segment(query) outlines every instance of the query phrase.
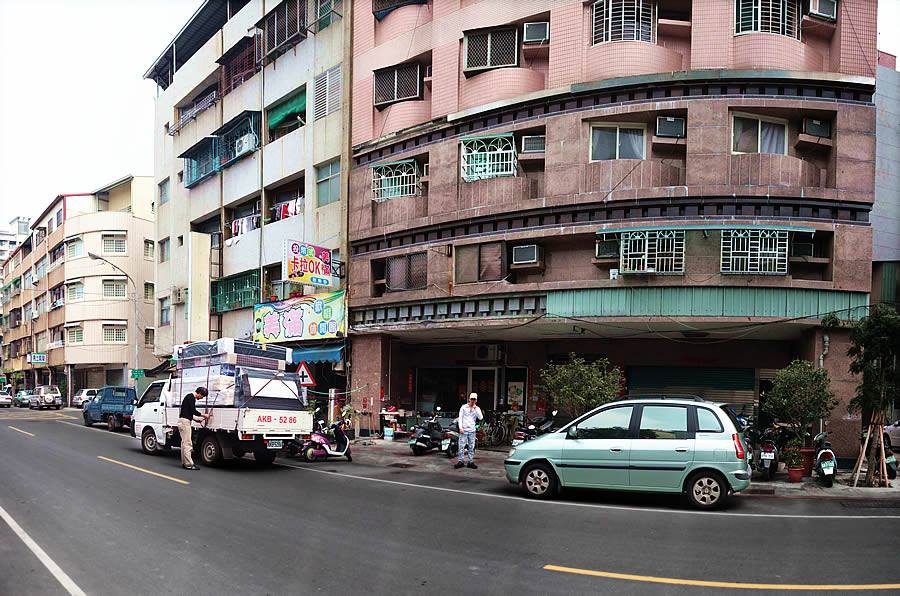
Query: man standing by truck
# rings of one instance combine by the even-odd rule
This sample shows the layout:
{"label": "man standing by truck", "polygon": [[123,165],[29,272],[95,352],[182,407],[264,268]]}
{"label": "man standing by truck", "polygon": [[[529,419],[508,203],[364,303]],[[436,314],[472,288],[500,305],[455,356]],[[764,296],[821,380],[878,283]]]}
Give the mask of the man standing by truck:
{"label": "man standing by truck", "polygon": [[208,394],[206,387],[197,387],[194,393],[185,395],[181,404],[178,423],[178,427],[181,444],[181,452],[182,468],[190,470],[196,470],[200,468],[195,465],[192,459],[192,421],[196,421],[200,422],[209,418],[209,414],[202,414],[196,408],[196,397],[206,398]]}

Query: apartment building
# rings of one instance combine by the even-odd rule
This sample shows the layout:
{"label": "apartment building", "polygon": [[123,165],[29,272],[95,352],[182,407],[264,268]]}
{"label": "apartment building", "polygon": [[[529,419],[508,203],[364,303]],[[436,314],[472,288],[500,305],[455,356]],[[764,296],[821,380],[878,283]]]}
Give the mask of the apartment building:
{"label": "apartment building", "polygon": [[625,370],[628,392],[686,392],[740,404],[757,404],[776,371],[798,356],[827,367],[840,400],[828,428],[841,453],[854,453],[859,422],[847,418],[846,403],[855,389],[847,370],[847,333],[837,330],[826,339],[818,323],[827,312],[851,320],[865,314],[871,290],[875,147],[876,2],[868,0],[533,0],[357,0],[353,14],[352,155],[350,194],[352,382],[358,407],[377,412],[386,402],[405,408],[458,407],[467,391],[478,391],[482,407],[540,412],[548,405],[537,374],[543,366],[575,352],[587,358],[606,357]]}
{"label": "apartment building", "polygon": [[0,230],[0,262],[4,262],[10,255],[14,248],[24,240],[30,234],[30,218],[22,217],[16,217],[9,222],[9,228],[6,230]]}
{"label": "apartment building", "polygon": [[[346,185],[349,150],[344,131],[349,117],[346,93],[349,69],[346,63],[350,4],[332,0],[232,0],[228,2],[205,1],[144,75],[158,83],[155,120],[155,182],[157,186],[157,230],[156,355],[170,355],[175,344],[224,336],[329,348],[305,356],[329,359],[329,365],[340,362],[345,332],[340,260],[345,251]],[[336,317],[325,321],[324,333],[311,333],[308,320],[283,314],[304,309],[286,300],[332,305]],[[301,252],[322,257],[320,275],[303,283],[282,273],[293,250],[299,263]],[[283,318],[304,324],[289,333],[278,322]],[[280,332],[261,335],[265,315],[269,330],[280,327]]]}
{"label": "apartment building", "polygon": [[[875,102],[877,111],[876,124],[876,155],[875,200],[871,217],[873,232],[873,283],[872,302],[882,302],[897,305],[900,294],[900,73],[897,69],[897,60],[895,56],[879,51],[877,69]],[[900,410],[900,395],[896,409]]]}
{"label": "apartment building", "polygon": [[151,368],[159,363],[152,353],[154,338],[154,183],[151,177],[128,176],[89,193],[58,195],[31,224],[30,233],[3,263],[4,283],[0,295],[3,306],[3,365],[7,378],[19,388],[55,383],[70,397],[77,389],[131,383],[129,370]]}

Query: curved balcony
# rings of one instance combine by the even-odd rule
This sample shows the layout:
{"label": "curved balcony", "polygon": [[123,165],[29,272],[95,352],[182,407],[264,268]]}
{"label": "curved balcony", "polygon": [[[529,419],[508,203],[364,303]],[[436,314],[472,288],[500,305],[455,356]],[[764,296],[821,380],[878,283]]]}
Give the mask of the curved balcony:
{"label": "curved balcony", "polygon": [[620,159],[592,162],[587,165],[585,172],[585,188],[587,192],[598,192],[609,193],[614,190],[623,191],[675,186],[680,186],[684,184],[684,170],[668,162],[668,160],[650,159],[644,160]]}
{"label": "curved balcony", "polygon": [[790,155],[760,154],[740,154],[730,156],[729,184],[736,186],[810,187],[821,187],[821,171],[815,164]]}
{"label": "curved balcony", "polygon": [[372,202],[372,227],[376,228],[411,221],[428,215],[428,195],[419,196],[413,196],[394,198],[381,202]]}
{"label": "curved balcony", "polygon": [[430,99],[399,102],[382,111],[375,113],[375,130],[382,131],[383,136],[430,120],[432,112]]}
{"label": "curved balcony", "polygon": [[412,31],[417,27],[432,21],[432,12],[429,4],[411,4],[394,9],[375,25],[375,46],[379,45],[399,36]]}
{"label": "curved balcony", "polygon": [[511,67],[509,68],[500,68],[480,73],[464,80],[460,81],[459,99],[459,109],[464,110],[472,107],[519,96],[525,94],[543,90],[545,86],[545,73],[526,68]]}
{"label": "curved balcony", "polygon": [[679,51],[662,46],[645,42],[633,41],[618,41],[598,44],[587,48],[585,52],[584,72],[586,81],[600,80],[609,78],[685,70],[684,57]]}
{"label": "curved balcony", "polygon": [[459,193],[459,211],[508,204],[520,204],[522,200],[535,198],[537,187],[537,179],[521,176],[509,176],[471,182],[460,182]]}
{"label": "curved balcony", "polygon": [[811,48],[808,44],[796,39],[777,34],[767,33],[746,33],[733,37],[733,69],[758,69],[762,68],[798,71],[825,71],[825,60],[823,54]]}

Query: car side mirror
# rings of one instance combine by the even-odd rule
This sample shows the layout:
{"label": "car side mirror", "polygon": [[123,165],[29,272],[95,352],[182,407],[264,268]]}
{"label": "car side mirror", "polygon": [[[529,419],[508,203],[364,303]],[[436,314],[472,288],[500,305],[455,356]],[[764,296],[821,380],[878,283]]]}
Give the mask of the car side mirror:
{"label": "car side mirror", "polygon": [[578,435],[577,434],[577,427],[573,425],[573,426],[568,427],[566,434],[567,438],[572,439],[576,439]]}

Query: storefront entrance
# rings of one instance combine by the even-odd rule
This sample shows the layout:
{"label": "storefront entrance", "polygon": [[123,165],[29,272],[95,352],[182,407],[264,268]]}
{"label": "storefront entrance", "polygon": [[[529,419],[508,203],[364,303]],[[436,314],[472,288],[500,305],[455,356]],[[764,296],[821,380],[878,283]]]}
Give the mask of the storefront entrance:
{"label": "storefront entrance", "polygon": [[468,376],[467,393],[474,392],[478,394],[478,404],[482,409],[497,410],[498,367],[470,367],[468,370]]}

